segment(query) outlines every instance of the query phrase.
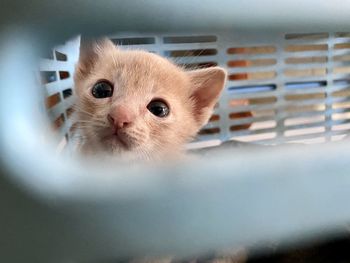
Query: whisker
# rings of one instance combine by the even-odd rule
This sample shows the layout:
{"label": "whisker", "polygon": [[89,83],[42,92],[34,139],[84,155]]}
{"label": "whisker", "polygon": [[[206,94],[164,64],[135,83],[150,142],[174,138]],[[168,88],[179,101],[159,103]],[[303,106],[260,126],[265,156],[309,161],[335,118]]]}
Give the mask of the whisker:
{"label": "whisker", "polygon": [[86,130],[84,129],[95,128],[108,128],[105,126],[100,126],[92,125],[88,126],[86,125],[84,126],[80,126],[76,128],[81,130],[83,129]]}
{"label": "whisker", "polygon": [[[85,116],[89,118],[83,120],[89,121],[88,120],[99,122],[102,123],[108,123],[105,120],[93,115],[90,115],[86,113],[82,112],[77,112],[78,114],[82,114],[83,116],[80,116],[83,117],[85,115]],[[77,119],[80,117],[78,116],[76,114],[75,118]]]}
{"label": "whisker", "polygon": [[74,110],[78,113],[83,113],[89,116],[95,116],[93,114],[83,109],[78,106],[74,106],[73,109]]}
{"label": "whisker", "polygon": [[94,120],[79,120],[77,121],[74,122],[78,124],[84,123],[82,124],[89,124],[96,125],[109,126],[107,122],[98,121]]}

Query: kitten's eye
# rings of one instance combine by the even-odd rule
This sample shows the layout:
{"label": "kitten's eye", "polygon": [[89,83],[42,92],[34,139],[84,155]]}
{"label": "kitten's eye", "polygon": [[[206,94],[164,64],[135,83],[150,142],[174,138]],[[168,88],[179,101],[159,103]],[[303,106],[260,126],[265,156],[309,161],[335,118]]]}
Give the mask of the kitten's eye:
{"label": "kitten's eye", "polygon": [[166,117],[169,113],[169,108],[166,103],[160,100],[153,100],[148,104],[147,109],[154,115],[161,118]]}
{"label": "kitten's eye", "polygon": [[112,86],[109,82],[105,81],[100,81],[93,86],[92,91],[92,95],[96,98],[101,99],[99,98],[104,98],[111,97],[113,93],[113,88]]}

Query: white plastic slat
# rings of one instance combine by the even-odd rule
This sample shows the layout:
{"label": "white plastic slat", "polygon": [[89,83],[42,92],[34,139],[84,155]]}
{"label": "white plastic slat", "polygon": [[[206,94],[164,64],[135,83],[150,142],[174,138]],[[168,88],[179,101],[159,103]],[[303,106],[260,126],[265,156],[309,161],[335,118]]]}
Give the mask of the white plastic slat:
{"label": "white plastic slat", "polygon": [[71,64],[64,61],[59,61],[47,59],[41,59],[39,66],[40,70],[43,71],[59,71],[57,70],[64,71],[73,71],[74,69],[74,65]]}
{"label": "white plastic slat", "polygon": [[228,74],[232,74],[247,73],[264,72],[274,71],[277,69],[276,65],[271,65],[269,66],[258,66],[240,67],[228,68]]}
{"label": "white plastic slat", "polygon": [[119,48],[127,50],[146,50],[152,52],[157,52],[157,46],[153,44],[149,44],[129,45],[118,45],[116,44]]}
{"label": "white plastic slat", "polygon": [[208,49],[217,49],[217,44],[215,43],[181,43],[177,44],[163,44],[164,51],[165,50],[169,50],[167,51],[176,50],[189,50]]}
{"label": "white plastic slat", "polygon": [[49,83],[44,85],[44,88],[46,88],[47,94],[47,96],[50,96],[58,92],[60,92],[68,88],[72,88],[74,85],[73,79],[71,78],[63,80],[62,80]]}
{"label": "white plastic slat", "polygon": [[211,55],[213,56],[194,56],[176,57],[170,57],[169,59],[174,61],[179,64],[185,64],[200,63],[213,62],[217,62],[217,56],[215,55]]}
{"label": "white plastic slat", "polygon": [[57,118],[74,104],[74,100],[75,98],[73,96],[63,100],[56,105],[51,109],[48,112],[49,118],[53,121],[57,119]]}
{"label": "white plastic slat", "polygon": [[271,121],[275,121],[276,119],[272,116],[264,116],[262,117],[251,117],[245,118],[229,119],[228,122],[231,125],[235,125],[250,124],[254,122]]}

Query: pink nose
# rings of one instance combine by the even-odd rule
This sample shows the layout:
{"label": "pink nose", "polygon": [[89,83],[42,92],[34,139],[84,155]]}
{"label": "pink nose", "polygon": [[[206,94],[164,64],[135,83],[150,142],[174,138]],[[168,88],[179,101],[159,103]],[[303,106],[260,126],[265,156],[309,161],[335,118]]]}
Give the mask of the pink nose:
{"label": "pink nose", "polygon": [[135,119],[135,114],[129,109],[123,106],[117,106],[108,114],[107,118],[110,123],[115,126],[116,130],[117,129],[125,128],[131,125]]}

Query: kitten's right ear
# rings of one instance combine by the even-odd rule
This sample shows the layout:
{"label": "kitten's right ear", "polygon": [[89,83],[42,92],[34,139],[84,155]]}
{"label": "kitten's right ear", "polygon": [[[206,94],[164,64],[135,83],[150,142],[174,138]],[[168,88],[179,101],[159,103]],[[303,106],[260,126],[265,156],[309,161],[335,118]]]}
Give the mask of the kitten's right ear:
{"label": "kitten's right ear", "polygon": [[218,100],[221,93],[225,85],[226,75],[226,70],[222,68],[218,67],[209,67],[211,68],[200,69],[186,72],[190,78],[191,82],[191,93],[190,97],[194,102],[193,115],[199,127],[201,127],[207,123],[211,115],[215,105]]}
{"label": "kitten's right ear", "polygon": [[99,57],[102,53],[102,51],[108,48],[110,49],[112,48],[116,48],[112,41],[107,38],[99,39],[100,40],[92,39],[81,38],[80,45],[79,59],[76,68],[75,78],[80,79],[82,78],[90,73]]}
{"label": "kitten's right ear", "polygon": [[98,55],[95,51],[95,45],[97,44],[95,40],[81,38],[80,45],[79,58],[75,71],[75,78],[80,79],[89,74],[95,63],[98,57]]}

